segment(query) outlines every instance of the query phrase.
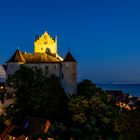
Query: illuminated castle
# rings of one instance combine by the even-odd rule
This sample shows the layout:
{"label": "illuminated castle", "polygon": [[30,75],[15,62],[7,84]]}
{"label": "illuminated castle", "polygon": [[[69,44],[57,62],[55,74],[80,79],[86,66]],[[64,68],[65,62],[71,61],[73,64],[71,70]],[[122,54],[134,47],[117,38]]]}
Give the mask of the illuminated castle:
{"label": "illuminated castle", "polygon": [[77,63],[73,56],[72,56],[70,52],[68,52],[64,59],[62,57],[58,55],[57,48],[57,37],[53,38],[51,38],[49,34],[46,31],[40,38],[37,34],[35,41],[34,42],[34,53],[30,53],[22,52],[18,49],[19,50],[16,50],[12,57],[7,62],[7,75],[11,75],[15,73],[20,67],[20,65],[24,65],[31,68],[36,69],[41,69],[44,75],[49,76],[53,74],[59,77],[62,85],[66,93],[73,94],[71,93],[76,93],[77,83]]}

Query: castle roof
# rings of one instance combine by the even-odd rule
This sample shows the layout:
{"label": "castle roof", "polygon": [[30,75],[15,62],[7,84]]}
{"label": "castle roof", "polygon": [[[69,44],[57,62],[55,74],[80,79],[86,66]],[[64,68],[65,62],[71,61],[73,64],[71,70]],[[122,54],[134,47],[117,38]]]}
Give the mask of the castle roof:
{"label": "castle roof", "polygon": [[2,75],[6,75],[6,72],[3,66],[1,64],[0,67],[0,77]]}
{"label": "castle roof", "polygon": [[9,60],[8,62],[25,62],[25,60],[23,56],[22,55],[22,54],[18,48],[13,55]]}
{"label": "castle roof", "polygon": [[16,51],[13,55],[8,62],[17,62],[32,63],[41,63],[56,62],[60,62],[61,60],[57,57],[52,54],[42,53],[35,53],[31,54],[33,53],[20,52],[20,50],[16,50]]}
{"label": "castle roof", "polygon": [[4,82],[5,84],[6,78],[6,72],[3,66],[1,64],[0,67],[0,86],[3,86]]}
{"label": "castle roof", "polygon": [[4,64],[2,65],[5,71],[6,71],[7,67],[8,66]]}
{"label": "castle roof", "polygon": [[32,53],[22,53],[26,61],[26,63],[43,63],[56,62],[60,62],[60,59],[53,55],[45,53],[36,53],[30,54]]}
{"label": "castle roof", "polygon": [[63,61],[66,62],[76,62],[76,61],[70,52],[68,52]]}

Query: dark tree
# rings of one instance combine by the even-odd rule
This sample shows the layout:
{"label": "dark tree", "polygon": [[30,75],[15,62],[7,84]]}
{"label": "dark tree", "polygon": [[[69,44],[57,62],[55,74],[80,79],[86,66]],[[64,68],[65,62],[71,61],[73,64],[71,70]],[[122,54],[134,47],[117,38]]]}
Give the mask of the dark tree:
{"label": "dark tree", "polygon": [[57,77],[53,75],[49,77],[50,78],[44,76],[40,70],[35,70],[28,68],[24,66],[20,66],[22,67],[17,71],[16,71],[14,75],[10,76],[7,81],[7,84],[10,88],[10,92],[11,92],[14,99],[14,103],[10,105],[7,109],[7,116],[8,116],[14,120],[15,122],[19,122],[21,120],[26,116],[35,116],[43,118],[48,118],[52,120],[52,121],[60,119],[63,113],[65,106],[67,98],[66,94],[64,92],[63,88],[62,88],[59,80],[58,77]]}
{"label": "dark tree", "polygon": [[114,120],[118,111],[118,110],[115,105],[116,104],[112,105],[108,99],[107,94],[106,94],[99,88],[89,80],[84,80],[84,81],[78,84],[78,95],[76,96],[77,95],[72,96],[69,100],[68,107],[70,115],[72,120],[70,132],[72,136],[76,139],[88,140],[93,139],[101,139],[105,140],[112,139],[116,139],[116,135],[114,131]]}
{"label": "dark tree", "polygon": [[118,139],[121,140],[139,140],[140,136],[140,116],[139,118],[140,114],[140,107],[139,104],[135,110],[126,111],[128,110],[126,110],[122,112],[121,111],[118,117],[115,122],[115,131],[116,131],[118,135]]}

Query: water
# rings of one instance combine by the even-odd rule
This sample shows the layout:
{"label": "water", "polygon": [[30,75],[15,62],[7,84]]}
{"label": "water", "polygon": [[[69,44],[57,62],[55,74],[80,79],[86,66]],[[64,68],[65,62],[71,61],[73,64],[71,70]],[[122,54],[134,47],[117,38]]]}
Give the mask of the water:
{"label": "water", "polygon": [[102,88],[104,90],[122,90],[123,92],[124,93],[131,94],[131,95],[136,97],[140,97],[140,84],[97,84],[97,86]]}

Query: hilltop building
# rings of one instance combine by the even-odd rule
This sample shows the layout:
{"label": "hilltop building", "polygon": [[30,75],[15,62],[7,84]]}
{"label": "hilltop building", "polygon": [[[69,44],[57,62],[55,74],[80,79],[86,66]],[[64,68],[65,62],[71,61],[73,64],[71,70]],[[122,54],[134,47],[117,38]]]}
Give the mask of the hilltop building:
{"label": "hilltop building", "polygon": [[20,67],[20,65],[24,65],[30,68],[37,69],[41,69],[43,73],[45,76],[49,76],[53,74],[59,77],[62,85],[66,93],[73,94],[71,93],[76,93],[77,83],[77,63],[76,61],[70,52],[69,51],[63,59],[58,53],[57,46],[57,37],[52,38],[46,31],[42,36],[38,37],[40,36],[37,35],[34,42],[34,51],[33,53],[21,52],[18,48],[12,56],[7,62],[7,72],[6,70],[7,75],[11,75],[15,73]]}
{"label": "hilltop building", "polygon": [[3,65],[0,65],[0,84],[3,83],[5,83],[6,79],[6,73],[5,69]]}
{"label": "hilltop building", "polygon": [[[0,106],[2,102],[3,104],[4,100],[5,86],[6,78],[6,74],[5,67],[6,69],[5,65],[0,65]],[[1,108],[0,111],[1,113]]]}

